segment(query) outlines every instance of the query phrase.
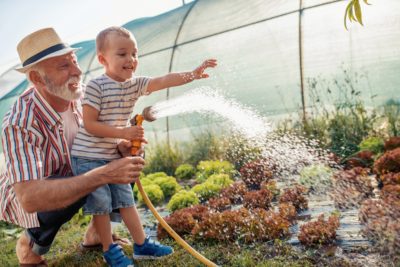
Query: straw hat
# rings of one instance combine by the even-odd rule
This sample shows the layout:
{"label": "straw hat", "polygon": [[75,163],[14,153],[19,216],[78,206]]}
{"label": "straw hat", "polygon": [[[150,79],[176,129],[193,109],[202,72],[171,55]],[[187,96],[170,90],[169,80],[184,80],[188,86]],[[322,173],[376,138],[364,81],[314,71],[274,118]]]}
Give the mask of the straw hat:
{"label": "straw hat", "polygon": [[22,64],[15,69],[18,71],[24,73],[32,66],[37,63],[49,58],[63,55],[79,49],[80,48],[71,48],[68,44],[64,43],[58,35],[53,28],[45,28],[30,34],[20,41],[17,47],[17,50]]}

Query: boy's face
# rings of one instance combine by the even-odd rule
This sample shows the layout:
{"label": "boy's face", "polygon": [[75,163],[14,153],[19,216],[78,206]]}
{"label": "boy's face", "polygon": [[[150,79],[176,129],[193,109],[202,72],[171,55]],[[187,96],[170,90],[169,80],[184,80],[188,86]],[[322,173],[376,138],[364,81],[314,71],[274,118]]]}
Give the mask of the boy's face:
{"label": "boy's face", "polygon": [[136,40],[119,35],[115,33],[111,33],[108,37],[107,35],[106,45],[104,51],[99,54],[99,62],[105,66],[106,74],[111,78],[117,81],[122,82],[132,77],[132,76],[135,71],[138,64],[138,52],[137,47]]}

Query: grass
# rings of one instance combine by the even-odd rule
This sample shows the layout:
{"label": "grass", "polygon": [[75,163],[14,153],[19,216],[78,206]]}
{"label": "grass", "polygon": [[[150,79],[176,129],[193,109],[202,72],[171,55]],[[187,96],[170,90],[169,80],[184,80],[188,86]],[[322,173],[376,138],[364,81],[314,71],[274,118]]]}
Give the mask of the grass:
{"label": "grass", "polygon": [[[270,244],[260,243],[247,246],[234,243],[227,244],[223,243],[211,243],[197,242],[190,238],[186,240],[195,249],[206,257],[220,266],[246,267],[287,266],[353,266],[345,260],[333,256],[325,255],[321,256],[310,252],[305,253],[297,250],[279,240]],[[100,252],[81,252],[79,248],[86,226],[81,226],[75,223],[68,223],[62,227],[51,249],[46,257],[50,266],[64,267],[71,266],[90,267],[105,266]],[[136,266],[142,267],[147,266],[153,267],[168,266],[184,267],[191,266],[204,266],[201,263],[182,248],[174,241],[170,239],[162,240],[163,243],[174,247],[175,253],[172,255],[156,261],[144,261],[136,262]],[[18,266],[17,259],[15,253],[15,247],[17,236],[0,235],[0,266]],[[132,252],[132,247],[124,247],[125,253],[130,256]],[[125,236],[126,231],[119,231],[120,236]]]}

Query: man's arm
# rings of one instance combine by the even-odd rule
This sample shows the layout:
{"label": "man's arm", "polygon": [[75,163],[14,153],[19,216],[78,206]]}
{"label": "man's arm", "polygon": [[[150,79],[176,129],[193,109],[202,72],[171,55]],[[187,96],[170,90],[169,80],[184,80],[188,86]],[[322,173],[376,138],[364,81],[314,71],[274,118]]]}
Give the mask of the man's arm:
{"label": "man's arm", "polygon": [[149,82],[147,91],[150,93],[163,89],[171,87],[178,86],[188,83],[194,80],[199,79],[208,78],[209,76],[208,74],[204,73],[205,69],[210,67],[214,67],[217,65],[217,61],[214,59],[209,59],[204,61],[201,65],[194,70],[190,72],[172,73],[159,77],[151,78]]}
{"label": "man's arm", "polygon": [[144,160],[139,157],[125,157],[98,168],[92,170],[82,175],[67,178],[25,181],[14,184],[14,188],[16,195],[24,210],[30,213],[35,212],[53,210],[63,208],[73,203],[93,191],[99,186],[110,183],[123,184],[128,184],[136,181],[139,176],[144,164]]}

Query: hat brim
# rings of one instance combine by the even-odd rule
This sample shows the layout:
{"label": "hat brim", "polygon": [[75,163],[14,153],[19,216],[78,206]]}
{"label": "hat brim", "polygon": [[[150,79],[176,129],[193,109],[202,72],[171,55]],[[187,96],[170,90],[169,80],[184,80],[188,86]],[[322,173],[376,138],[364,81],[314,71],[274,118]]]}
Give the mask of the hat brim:
{"label": "hat brim", "polygon": [[30,68],[34,65],[42,61],[50,58],[59,56],[64,55],[77,50],[82,49],[80,48],[67,47],[67,48],[62,49],[49,54],[32,63],[25,66],[22,66],[21,64],[14,69],[18,71],[24,73]]}

